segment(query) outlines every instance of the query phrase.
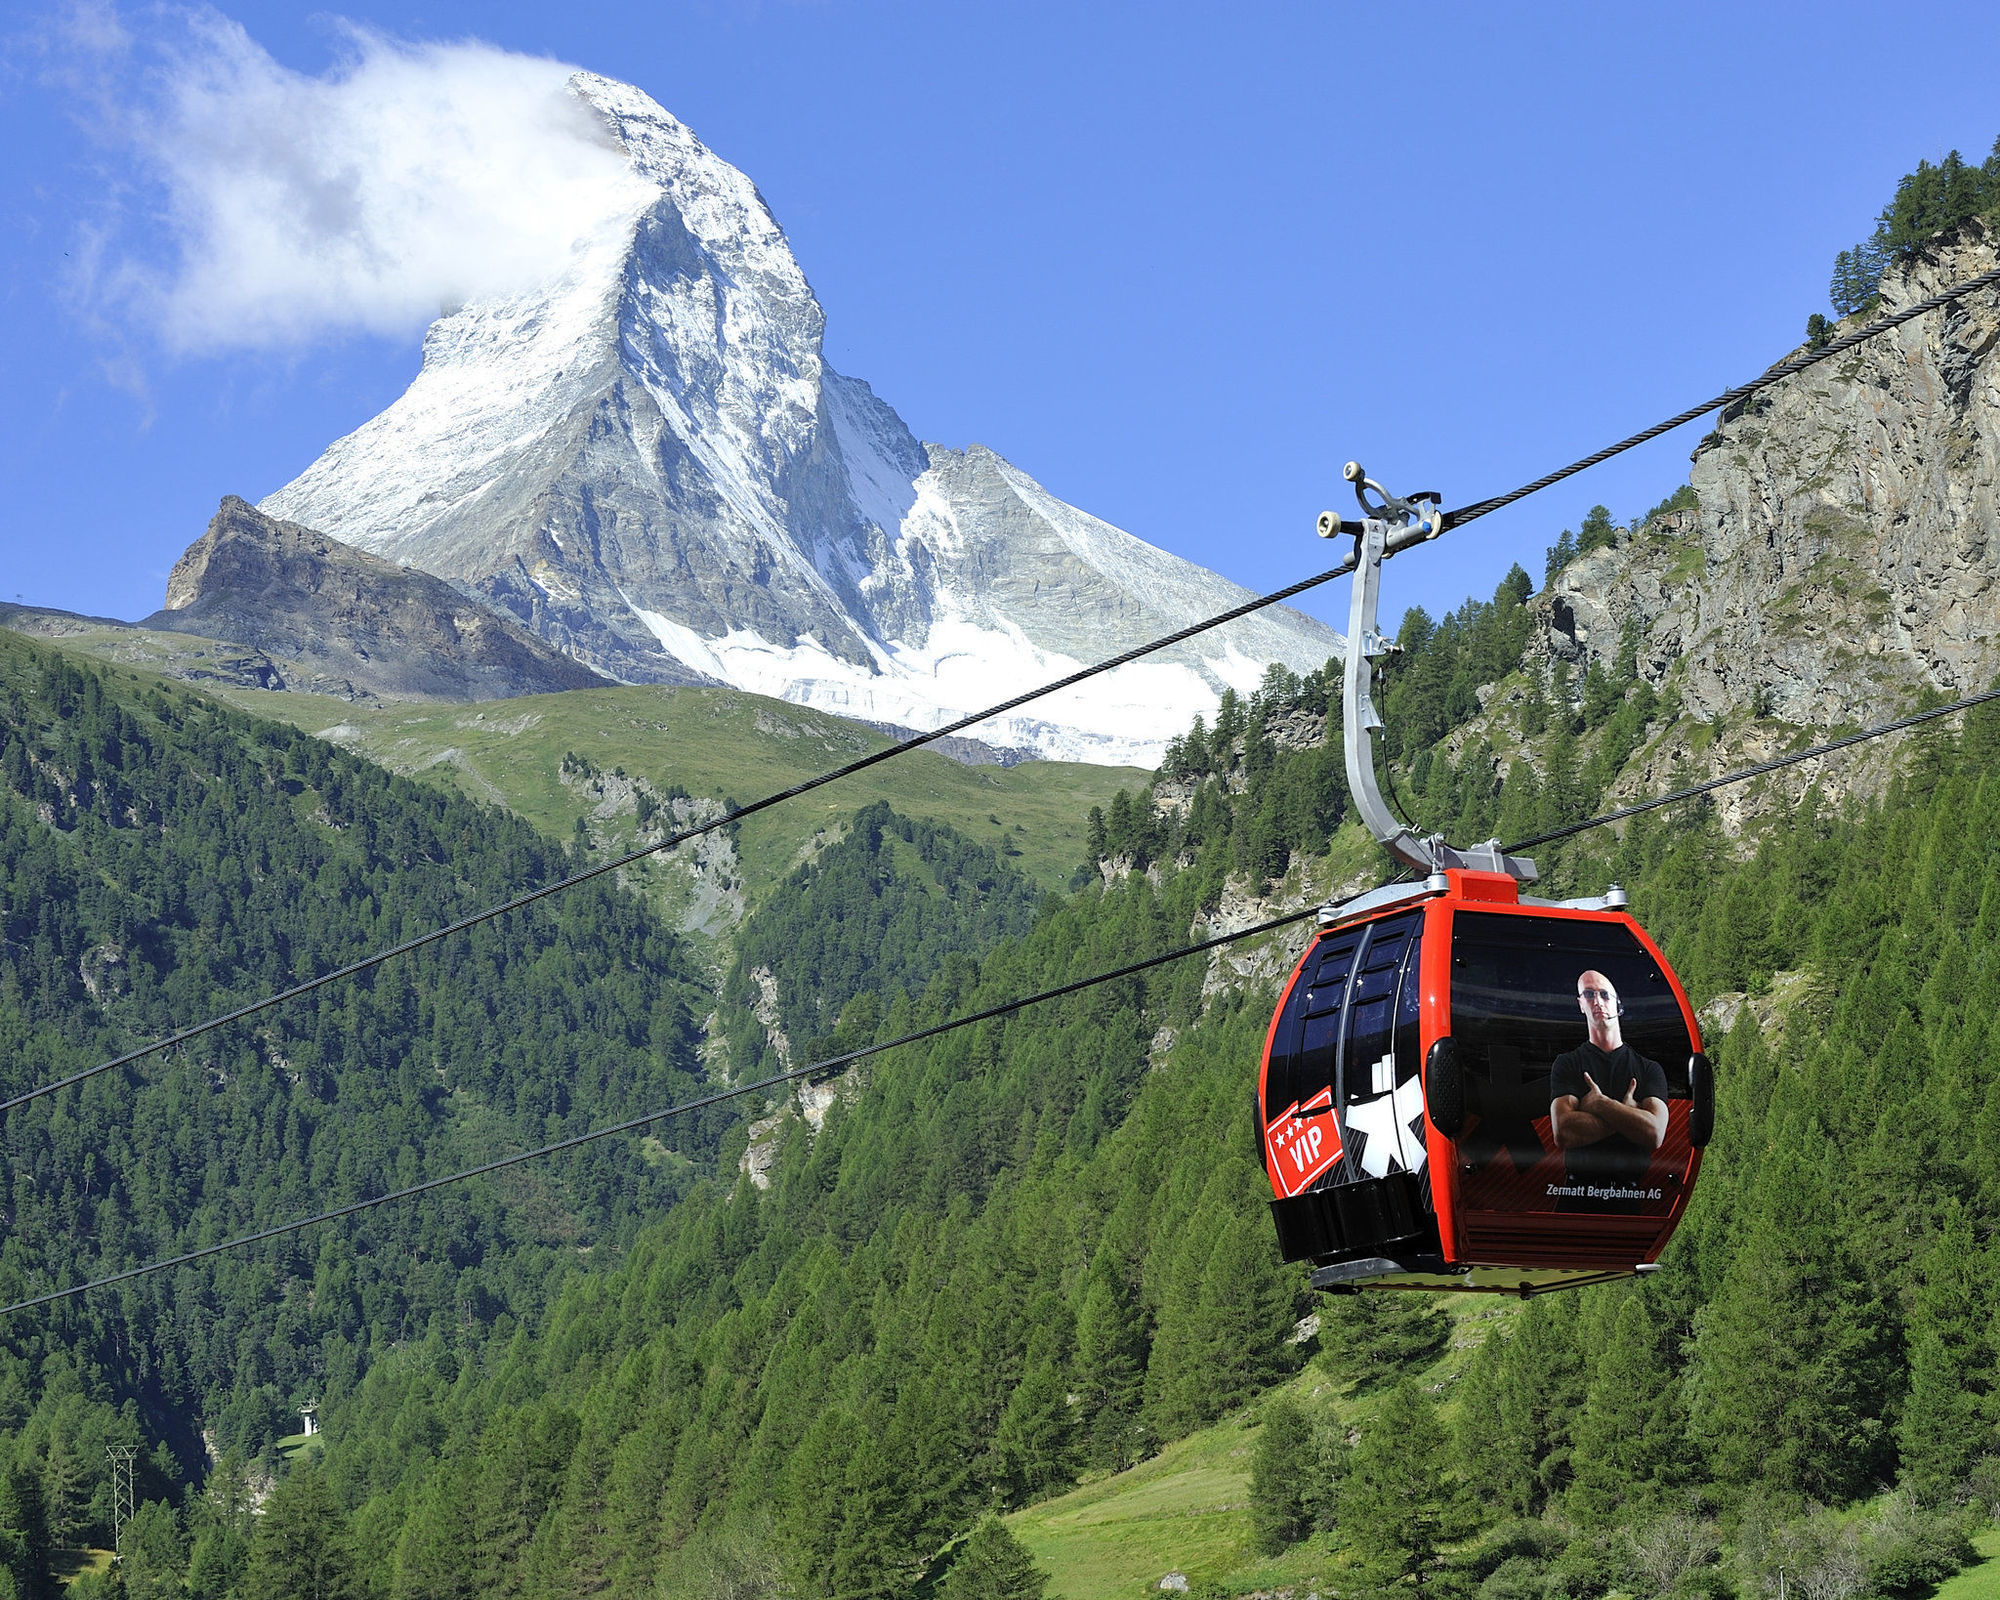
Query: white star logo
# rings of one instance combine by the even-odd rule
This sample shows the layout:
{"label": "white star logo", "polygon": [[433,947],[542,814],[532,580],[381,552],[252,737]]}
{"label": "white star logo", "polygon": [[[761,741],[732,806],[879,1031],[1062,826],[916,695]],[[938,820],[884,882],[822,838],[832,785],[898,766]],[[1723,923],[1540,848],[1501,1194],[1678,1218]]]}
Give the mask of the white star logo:
{"label": "white star logo", "polygon": [[1381,1178],[1393,1170],[1406,1170],[1402,1158],[1406,1145],[1418,1154],[1410,1170],[1422,1170],[1427,1160],[1421,1126],[1423,1111],[1421,1076],[1413,1075],[1394,1090],[1349,1107],[1345,1119],[1348,1128],[1366,1134],[1361,1156],[1362,1169],[1371,1177]]}

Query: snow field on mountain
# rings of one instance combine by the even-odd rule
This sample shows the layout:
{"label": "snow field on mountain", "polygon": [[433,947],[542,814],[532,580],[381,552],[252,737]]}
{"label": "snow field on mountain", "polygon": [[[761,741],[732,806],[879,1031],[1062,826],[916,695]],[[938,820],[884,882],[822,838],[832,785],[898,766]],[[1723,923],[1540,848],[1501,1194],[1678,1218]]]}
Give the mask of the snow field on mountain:
{"label": "snow field on mountain", "polygon": [[[1074,673],[1089,663],[1039,649],[1019,633],[953,618],[934,623],[923,647],[893,642],[878,654],[883,671],[875,676],[833,656],[808,637],[784,648],[745,629],[708,641],[670,619],[635,604],[634,609],[678,660],[721,683],[859,720],[930,729],[959,719],[1003,697]],[[1034,703],[1033,708],[994,719],[966,731],[995,745],[1032,747],[1055,759],[1156,767],[1167,741],[1186,729],[1179,707],[1214,695],[1200,671],[1181,664],[1138,662]],[[1240,692],[1249,693],[1263,676],[1263,664],[1233,651],[1204,659],[1204,666]]]}
{"label": "snow field on mountain", "polygon": [[[683,667],[731,686],[871,721],[931,729],[1249,599],[1249,592],[1064,503],[989,449],[926,447],[866,384],[831,371],[821,350],[825,314],[754,184],[639,89],[580,72],[568,84],[630,164],[618,214],[576,240],[562,276],[534,292],[470,304],[444,315],[425,339],[423,370],[403,396],[262,504],[267,511],[451,580],[605,673],[631,681],[681,681]],[[1272,660],[1309,671],[1342,648],[1338,634],[1295,612],[1260,614],[978,730],[980,737],[1066,759],[1152,764],[1196,713],[1212,713],[1222,688],[1254,689]]]}

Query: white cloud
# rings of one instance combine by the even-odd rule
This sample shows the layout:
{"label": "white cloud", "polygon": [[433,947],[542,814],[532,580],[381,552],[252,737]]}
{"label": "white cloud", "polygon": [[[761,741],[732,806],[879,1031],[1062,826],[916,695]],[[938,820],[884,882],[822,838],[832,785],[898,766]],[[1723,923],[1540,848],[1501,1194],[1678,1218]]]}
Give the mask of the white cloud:
{"label": "white cloud", "polygon": [[[134,94],[132,59],[119,51],[120,103],[105,132],[138,154],[149,192],[121,206],[110,252],[97,257],[96,292],[147,323],[172,349],[200,353],[247,347],[296,347],[338,332],[413,335],[449,304],[519,291],[559,276],[583,242],[623,225],[654,191],[634,174],[597,114],[565,89],[573,67],[479,43],[411,44],[352,28],[342,64],[320,77],[281,66],[237,24],[213,12],[180,15],[173,37],[148,39],[154,61]],[[134,200],[158,207],[158,217],[136,228]]]}

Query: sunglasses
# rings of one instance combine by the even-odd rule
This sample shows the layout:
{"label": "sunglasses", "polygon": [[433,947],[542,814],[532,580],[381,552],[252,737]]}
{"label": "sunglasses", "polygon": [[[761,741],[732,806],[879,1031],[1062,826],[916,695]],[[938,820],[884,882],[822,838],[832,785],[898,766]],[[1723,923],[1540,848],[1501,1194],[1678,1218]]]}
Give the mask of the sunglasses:
{"label": "sunglasses", "polygon": [[1579,990],[1580,997],[1588,999],[1593,998],[1609,1003],[1618,999],[1614,991],[1589,987]]}

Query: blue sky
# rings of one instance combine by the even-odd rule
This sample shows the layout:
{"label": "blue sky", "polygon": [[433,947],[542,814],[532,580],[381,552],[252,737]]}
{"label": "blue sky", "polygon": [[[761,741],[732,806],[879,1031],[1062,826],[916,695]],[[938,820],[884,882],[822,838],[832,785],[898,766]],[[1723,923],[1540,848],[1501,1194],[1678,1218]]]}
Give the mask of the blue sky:
{"label": "blue sky", "polygon": [[[1980,159],[2000,132],[2000,78],[1964,64],[1993,60],[2000,18],[1990,7],[1765,4],[1340,7],[1330,5],[625,3],[353,4],[336,13],[244,3],[220,11],[292,72],[337,73],[351,21],[405,40],[475,38],[636,82],[758,182],[824,305],[832,364],[870,382],[925,439],[989,445],[1081,507],[1260,590],[1329,564],[1313,516],[1344,501],[1338,466],[1353,455],[1392,486],[1437,487],[1455,504],[1500,491],[1758,371],[1798,341],[1837,251],[1865,234],[1901,172],[1954,146]],[[115,127],[163,92],[146,47],[185,28],[187,14],[131,7],[114,14],[136,51],[93,53],[78,44],[113,13],[27,5],[0,27],[0,316],[0,597],[131,618],[157,607],[168,568],[226,494],[265,495],[397,395],[418,368],[418,332],[342,330],[226,354],[174,350],[106,269],[171,273],[174,253],[152,172]],[[1695,427],[1401,560],[1390,569],[1387,603],[1447,607],[1522,561],[1540,581],[1542,549],[1597,500],[1629,517],[1683,482]],[[1345,596],[1330,592],[1310,608],[1337,621]]]}

